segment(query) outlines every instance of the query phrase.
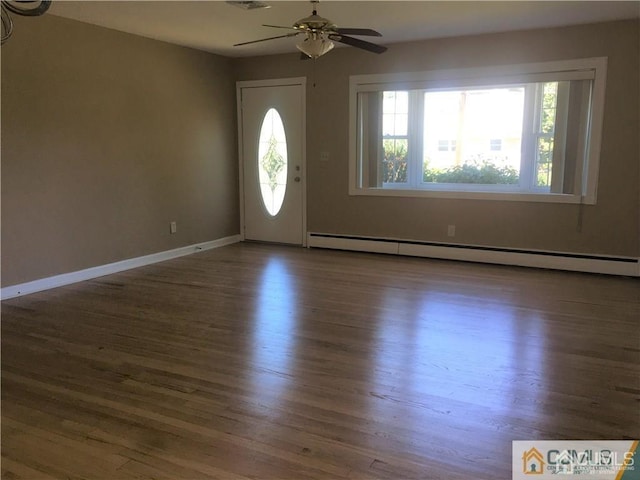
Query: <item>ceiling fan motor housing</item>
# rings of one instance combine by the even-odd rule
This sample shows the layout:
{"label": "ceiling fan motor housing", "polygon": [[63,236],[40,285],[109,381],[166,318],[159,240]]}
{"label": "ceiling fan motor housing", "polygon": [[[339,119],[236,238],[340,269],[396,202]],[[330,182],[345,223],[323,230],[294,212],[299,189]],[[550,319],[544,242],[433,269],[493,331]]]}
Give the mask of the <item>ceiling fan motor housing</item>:
{"label": "ceiling fan motor housing", "polygon": [[327,31],[331,31],[335,30],[336,26],[333,22],[316,14],[315,10],[312,15],[304,18],[294,23],[293,28],[298,30],[312,32]]}

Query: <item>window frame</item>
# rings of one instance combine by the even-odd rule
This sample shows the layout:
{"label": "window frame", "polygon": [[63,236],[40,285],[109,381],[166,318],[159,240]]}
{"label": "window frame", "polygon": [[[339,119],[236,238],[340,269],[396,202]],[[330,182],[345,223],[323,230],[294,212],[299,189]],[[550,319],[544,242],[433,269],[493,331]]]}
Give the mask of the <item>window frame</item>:
{"label": "window frame", "polygon": [[[349,96],[349,195],[360,196],[418,197],[471,199],[486,200],[526,201],[584,204],[596,204],[607,69],[607,57],[590,58],[510,65],[387,74],[350,75]],[[568,80],[586,80],[592,80],[590,108],[587,120],[588,137],[585,143],[584,161],[575,173],[582,178],[582,192],[572,194],[535,190],[525,192],[480,185],[469,188],[462,185],[460,189],[452,189],[453,184],[422,190],[410,182],[401,188],[393,188],[388,184],[378,187],[363,186],[363,174],[359,166],[357,157],[359,136],[358,111],[358,93],[390,90],[447,89],[539,82],[552,82]]]}

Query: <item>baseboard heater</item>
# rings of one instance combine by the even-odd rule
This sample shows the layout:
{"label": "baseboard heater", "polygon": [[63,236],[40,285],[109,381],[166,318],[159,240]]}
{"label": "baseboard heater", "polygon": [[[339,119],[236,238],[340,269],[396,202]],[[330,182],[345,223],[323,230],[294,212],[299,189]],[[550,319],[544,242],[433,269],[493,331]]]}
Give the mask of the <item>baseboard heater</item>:
{"label": "baseboard heater", "polygon": [[308,233],[307,245],[311,248],[321,248],[412,256],[430,258],[520,266],[638,277],[640,273],[640,259],[631,257],[622,257],[532,250],[514,249],[495,247],[444,243],[335,234]]}

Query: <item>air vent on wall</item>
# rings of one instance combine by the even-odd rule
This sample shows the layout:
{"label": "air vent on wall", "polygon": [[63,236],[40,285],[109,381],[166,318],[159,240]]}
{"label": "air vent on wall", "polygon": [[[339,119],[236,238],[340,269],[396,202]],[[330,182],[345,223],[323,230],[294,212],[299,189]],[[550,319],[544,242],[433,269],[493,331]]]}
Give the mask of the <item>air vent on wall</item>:
{"label": "air vent on wall", "polygon": [[258,1],[249,0],[251,1],[226,1],[226,3],[237,7],[246,10],[263,9],[272,7],[264,2]]}

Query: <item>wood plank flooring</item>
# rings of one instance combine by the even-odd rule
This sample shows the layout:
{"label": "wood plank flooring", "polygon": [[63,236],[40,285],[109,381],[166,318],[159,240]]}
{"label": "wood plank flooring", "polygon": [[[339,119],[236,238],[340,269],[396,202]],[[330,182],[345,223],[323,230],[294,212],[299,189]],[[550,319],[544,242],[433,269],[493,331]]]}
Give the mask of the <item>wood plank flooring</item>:
{"label": "wood plank flooring", "polygon": [[632,439],[640,437],[640,284],[637,279],[242,243],[2,303],[2,479],[207,479],[511,479],[511,441],[555,439]]}

